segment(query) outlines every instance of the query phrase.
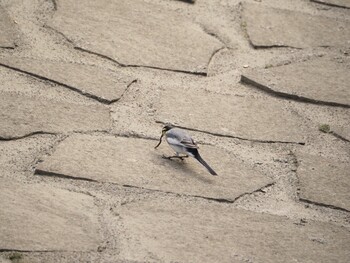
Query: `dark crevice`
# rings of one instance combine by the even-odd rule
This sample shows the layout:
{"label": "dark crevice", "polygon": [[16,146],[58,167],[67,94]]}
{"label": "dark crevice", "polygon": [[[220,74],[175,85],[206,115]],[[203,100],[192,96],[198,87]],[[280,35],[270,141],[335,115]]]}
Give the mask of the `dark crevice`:
{"label": "dark crevice", "polygon": [[15,47],[9,46],[0,46],[0,48],[4,49],[8,49],[13,50],[15,49]]}
{"label": "dark crevice", "polygon": [[57,135],[57,133],[48,132],[40,131],[34,131],[36,132],[32,132],[22,136],[14,137],[4,137],[0,136],[0,141],[10,141],[22,139],[36,135]]}
{"label": "dark crevice", "polygon": [[152,69],[168,71],[172,72],[188,74],[200,76],[207,76],[207,72],[195,72],[183,70],[171,69],[164,68],[152,66],[142,65],[138,65],[124,64],[112,58],[102,54],[86,49],[81,47],[75,46],[74,42],[61,32],[56,29],[51,27],[47,25],[45,25],[45,27],[56,32],[66,39],[68,42],[74,46],[74,49],[94,55],[95,55],[108,60],[118,65],[118,66],[128,68],[128,67],[137,68],[148,68]]}
{"label": "dark crevice", "polygon": [[[199,132],[219,137],[230,138],[242,140],[247,141],[262,143],[275,143],[290,144],[294,144],[305,145],[305,142],[300,142],[282,141],[266,140],[262,140],[245,138],[237,136],[232,135],[228,135],[202,130],[197,129],[193,128],[183,127],[185,126],[173,125],[179,128],[185,129],[187,130]],[[162,121],[156,121],[156,123],[160,123],[165,125],[166,123]]]}
{"label": "dark crevice", "polygon": [[250,41],[251,46],[255,49],[265,49],[280,48],[287,48],[300,49],[300,50],[303,48],[301,48],[285,45],[280,44],[282,45],[256,45],[251,42]]}
{"label": "dark crevice", "polygon": [[81,90],[78,88],[65,84],[60,82],[31,72],[14,67],[4,64],[0,63],[0,67],[1,66],[29,75],[42,80],[51,82],[65,87],[84,96],[95,100],[101,103],[109,105],[110,104],[115,102],[119,100],[119,98],[111,100],[106,99],[95,95],[90,93],[85,92]]}
{"label": "dark crevice", "polygon": [[243,75],[241,75],[241,83],[243,83],[254,87],[267,93],[268,94],[278,98],[289,99],[294,100],[300,102],[313,104],[325,106],[341,107],[346,108],[350,108],[350,105],[341,103],[334,102],[322,101],[305,97],[288,93],[273,90],[267,86],[257,82]]}
{"label": "dark crevice", "polygon": [[202,76],[207,76],[207,73],[205,72],[195,72],[183,70],[171,69],[163,68],[154,66],[140,65],[124,64],[112,58],[102,54],[95,52],[79,47],[73,47],[77,50],[91,54],[98,56],[113,62],[114,64],[115,62],[118,66],[128,68],[128,67],[135,68],[146,68],[160,70],[168,71],[172,72],[188,74]]}
{"label": "dark crevice", "polygon": [[212,61],[216,54],[220,52],[222,50],[227,48],[225,47],[221,47],[223,48],[220,48],[214,51],[210,58],[208,63],[207,66],[207,73],[209,71],[209,67]]}
{"label": "dark crevice", "polygon": [[330,131],[330,135],[331,134],[337,138],[341,140],[346,142],[350,142],[350,140],[349,140],[346,138],[333,131]]}
{"label": "dark crevice", "polygon": [[[0,248],[0,253],[3,252],[14,252],[31,253],[45,253],[62,252],[70,252],[68,253],[75,252],[95,252],[95,250],[86,250],[82,251],[76,250],[42,250],[26,250],[16,249],[4,248]],[[18,261],[19,262],[23,262],[22,260],[20,261]],[[12,262],[17,262],[15,261]]]}
{"label": "dark crevice", "polygon": [[83,177],[78,177],[66,175],[58,173],[47,171],[39,169],[35,169],[35,174],[43,176],[47,176],[51,177],[52,176],[67,179],[79,180],[84,181],[94,182],[98,182],[98,181],[91,179]]}
{"label": "dark crevice", "polygon": [[335,7],[347,9],[349,9],[349,7],[345,6],[332,3],[325,2],[317,0],[311,0],[309,1],[324,5]]}
{"label": "dark crevice", "polygon": [[333,209],[342,211],[346,212],[350,212],[350,210],[332,205],[326,204],[319,202],[312,201],[307,199],[301,198],[299,196],[299,200],[302,202],[310,204],[324,207]]}
{"label": "dark crevice", "polygon": [[[208,197],[204,196],[187,194],[178,193],[170,191],[165,191],[157,189],[152,189],[139,186],[137,186],[126,184],[120,185],[123,187],[130,188],[139,189],[148,191],[153,192],[157,192],[166,194],[170,194],[178,196],[181,196],[194,197],[221,203],[233,203],[240,198],[246,195],[252,194],[256,192],[260,192],[263,190],[262,189],[266,188],[275,184],[276,183],[270,183],[252,192],[246,193],[244,193],[233,199],[221,198]],[[36,169],[34,174],[45,176],[53,176],[66,179],[79,180],[92,182],[101,183],[100,181],[95,180],[83,177],[76,177],[62,174],[48,171],[45,171],[40,169]],[[118,183],[109,182],[107,182],[112,184],[119,185]],[[101,182],[104,183],[108,183],[106,182]]]}
{"label": "dark crevice", "polygon": [[126,88],[123,92],[118,99],[118,100],[115,101],[110,103],[111,104],[122,99],[125,94],[126,94],[128,90],[132,85],[132,84],[137,83],[138,79],[135,79],[133,80],[128,84]]}

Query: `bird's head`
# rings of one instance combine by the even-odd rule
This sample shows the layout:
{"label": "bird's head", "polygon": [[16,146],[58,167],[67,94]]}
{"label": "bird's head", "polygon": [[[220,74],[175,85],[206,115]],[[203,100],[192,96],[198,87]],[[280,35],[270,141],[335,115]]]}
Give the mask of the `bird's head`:
{"label": "bird's head", "polygon": [[159,142],[155,148],[156,148],[160,145],[162,141],[162,137],[164,136],[166,132],[175,127],[175,126],[169,123],[167,123],[167,125],[166,123],[164,127],[163,127],[161,136],[159,140]]}
{"label": "bird's head", "polygon": [[163,136],[166,132],[175,127],[175,126],[169,123],[165,124],[165,125],[162,130],[162,134]]}

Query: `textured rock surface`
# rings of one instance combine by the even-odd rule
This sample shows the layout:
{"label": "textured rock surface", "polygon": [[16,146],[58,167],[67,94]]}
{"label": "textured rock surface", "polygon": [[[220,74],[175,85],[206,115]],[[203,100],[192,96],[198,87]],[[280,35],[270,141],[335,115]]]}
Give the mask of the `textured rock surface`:
{"label": "textured rock surface", "polygon": [[55,133],[75,131],[107,130],[110,126],[109,113],[108,109],[103,106],[88,106],[76,104],[59,102],[41,99],[34,99],[30,97],[6,93],[2,93],[0,97],[0,138],[8,139],[22,137],[32,133],[43,132]]}
{"label": "textured rock surface", "polygon": [[0,8],[0,47],[5,48],[14,48],[15,46],[16,40],[18,36],[18,33],[15,27],[15,22],[11,19],[6,11],[1,5]]}
{"label": "textured rock surface", "polygon": [[339,19],[332,19],[322,16],[314,16],[309,14],[282,9],[270,8],[260,4],[250,4],[244,3],[243,8],[242,19],[246,25],[246,29],[250,40],[254,47],[263,47],[286,46],[301,48],[328,46],[346,46],[350,32],[350,23]]}
{"label": "textured rock surface", "polygon": [[119,73],[103,70],[98,67],[74,63],[70,63],[59,61],[40,60],[23,58],[0,58],[0,64],[13,69],[56,82],[57,83],[65,85],[72,89],[91,97],[95,98],[100,101],[110,103],[119,99],[125,91],[128,85],[133,81],[131,78]]}
{"label": "textured rock surface", "polygon": [[298,96],[303,98],[310,99],[317,103],[337,105],[342,105],[350,107],[350,90],[349,86],[350,80],[349,70],[345,64],[324,57],[320,58],[314,59],[308,61],[264,69],[258,69],[245,72],[242,76],[242,81],[246,83],[251,84],[259,88],[277,93],[283,93],[283,96]]}
{"label": "textured rock surface", "polygon": [[126,258],[136,260],[150,260],[155,258],[163,262],[186,262],[190,257],[192,262],[281,262],[286,260],[290,262],[346,262],[349,255],[347,247],[350,240],[350,234],[348,230],[328,224],[313,222],[309,222],[304,225],[299,225],[286,218],[265,214],[255,213],[243,210],[223,208],[209,204],[203,207],[199,205],[194,206],[190,203],[174,202],[143,202],[125,205],[119,212],[124,226],[130,234],[122,240],[122,252]]}
{"label": "textured rock surface", "polygon": [[[147,140],[108,136],[101,137],[97,136],[77,135],[67,139],[61,143],[54,153],[42,163],[38,165],[36,172],[44,174],[57,174],[66,176],[90,179],[102,182],[113,182],[122,185],[128,185],[189,195],[232,200],[245,193],[252,192],[271,183],[271,179],[257,172],[234,160],[233,155],[209,146],[201,147],[201,154],[220,176],[212,177],[197,161],[192,158],[182,162],[166,160],[162,158],[162,151],[154,149],[156,142]],[[167,154],[173,154],[170,150]]]}
{"label": "textured rock surface", "polygon": [[315,155],[299,153],[297,156],[300,164],[297,171],[300,182],[300,198],[317,203],[321,203],[342,208],[350,211],[350,195],[349,191],[350,187],[350,179],[349,175],[350,163],[344,163]]}
{"label": "textured rock surface", "polygon": [[17,183],[13,180],[5,179],[0,178],[0,203],[1,207],[0,218],[1,223],[0,228],[0,250],[22,250],[26,251],[35,250],[41,251],[50,250],[84,251],[97,249],[101,239],[98,230],[97,208],[94,205],[93,198],[87,195],[67,191],[39,184],[34,185]]}
{"label": "textured rock surface", "polygon": [[135,1],[119,0],[115,2],[86,0],[82,6],[77,2],[63,0],[58,2],[57,11],[50,25],[70,39],[78,47],[106,56],[126,65],[135,65],[202,73],[206,73],[207,65],[213,53],[222,47],[221,43],[211,36],[207,35],[202,29],[177,13],[162,7],[147,3],[139,0]]}
{"label": "textured rock surface", "polygon": [[158,103],[155,107],[157,108],[158,119],[164,122],[179,123],[183,126],[191,128],[243,138],[248,138],[252,140],[273,141],[304,142],[304,137],[306,128],[301,119],[286,108],[284,105],[277,102],[271,103],[263,99],[255,98],[248,96],[232,96],[221,94],[210,93],[203,91],[192,91],[188,89],[181,89],[168,87],[162,94]]}
{"label": "textured rock surface", "polygon": [[[189,1],[127,0],[76,1],[68,0],[0,0],[1,6],[9,16],[0,16],[0,41],[4,40],[3,27],[17,32],[8,36],[10,48],[0,48],[0,116],[0,262],[15,263],[130,262],[349,262],[350,225],[348,165],[350,161],[350,108],[335,103],[348,103],[349,35],[349,10],[306,1],[276,0],[271,1],[241,0],[196,1],[190,5]],[[220,176],[213,177],[193,158],[169,161],[161,156],[174,154],[166,141],[155,151],[163,124],[169,121],[186,128],[200,147],[200,153]],[[272,90],[268,92],[240,82],[241,76],[249,72],[259,74]]]}

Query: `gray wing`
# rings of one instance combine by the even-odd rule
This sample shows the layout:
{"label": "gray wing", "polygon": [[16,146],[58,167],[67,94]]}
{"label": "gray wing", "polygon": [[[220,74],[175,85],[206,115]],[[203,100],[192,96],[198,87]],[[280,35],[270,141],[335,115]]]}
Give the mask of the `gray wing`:
{"label": "gray wing", "polygon": [[167,134],[168,138],[172,141],[173,144],[177,144],[183,146],[184,146],[187,148],[198,148],[197,144],[194,141],[188,133],[181,129],[177,128],[172,128]]}

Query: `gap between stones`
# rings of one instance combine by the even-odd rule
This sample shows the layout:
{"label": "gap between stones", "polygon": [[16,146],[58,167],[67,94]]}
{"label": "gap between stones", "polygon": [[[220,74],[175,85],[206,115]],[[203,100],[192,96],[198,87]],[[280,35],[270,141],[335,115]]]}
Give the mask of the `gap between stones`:
{"label": "gap between stones", "polygon": [[[46,25],[43,26],[59,34],[65,38],[68,42],[74,46],[74,49],[94,55],[95,55],[113,62],[114,63],[121,67],[143,68],[147,68],[159,70],[163,70],[177,73],[181,73],[194,75],[201,76],[206,76],[209,74],[205,72],[195,72],[183,70],[180,70],[164,68],[152,66],[140,65],[124,64],[112,58],[102,54],[95,52],[79,47],[75,46],[73,41],[69,39],[66,35],[56,29]],[[226,48],[226,45],[215,34],[211,33],[210,33],[202,27],[203,31],[209,35],[213,36],[214,37],[219,41],[224,44],[224,47],[218,49],[218,50],[214,51],[208,62],[207,66],[208,68],[211,61],[211,60],[216,53],[225,48]],[[57,5],[55,1],[56,0],[52,0],[54,5],[54,9],[57,10]]]}
{"label": "gap between stones", "polygon": [[255,81],[241,74],[241,78],[240,82],[248,85],[265,92],[268,94],[278,98],[289,99],[305,103],[309,103],[318,105],[327,106],[341,107],[346,108],[350,108],[350,105],[341,103],[333,102],[322,101],[309,98],[297,95],[287,93],[273,90],[274,89],[269,88],[269,87]]}
{"label": "gap between stones", "polygon": [[10,137],[12,138],[5,137],[1,137],[0,135],[0,141],[11,141],[23,139],[29,137],[36,135],[58,135],[58,133],[47,132],[41,131],[34,131],[36,132],[32,132],[22,136],[16,137]]}
{"label": "gap between stones", "polygon": [[[214,136],[228,138],[232,138],[247,141],[262,143],[277,143],[290,144],[294,144],[305,145],[305,142],[299,142],[281,141],[263,140],[253,139],[245,138],[237,136],[220,134],[220,133],[211,132],[203,130],[193,128],[183,127],[185,126],[174,125],[177,127],[188,130],[193,131],[200,132],[206,134],[212,135]],[[164,125],[168,123],[161,121],[160,121],[156,121],[154,122],[162,124]]]}
{"label": "gap between stones", "polygon": [[[84,96],[95,100],[101,103],[108,105],[115,102],[119,100],[120,99],[108,100],[90,93],[86,92],[83,91],[78,88],[62,83],[40,75],[14,67],[4,64],[0,63],[0,67],[1,66],[29,75],[42,80],[51,82],[65,87]],[[127,87],[134,83],[134,81],[130,82]]]}
{"label": "gap between stones", "polygon": [[[132,188],[144,190],[151,192],[156,192],[160,193],[173,195],[178,196],[193,197],[221,203],[228,203],[232,204],[233,203],[243,196],[252,194],[256,192],[265,192],[262,190],[275,184],[274,182],[266,185],[260,188],[248,193],[244,193],[240,195],[232,200],[223,198],[216,198],[197,195],[183,194],[175,193],[177,192],[159,190],[157,189],[146,188],[144,187],[125,184],[121,185],[116,183],[110,182],[108,182],[108,183],[116,185],[127,188]],[[54,176],[60,178],[68,179],[85,181],[97,183],[104,183],[106,182],[101,182],[97,180],[92,179],[83,177],[76,177],[68,175],[52,172],[45,171],[40,169],[36,169],[35,172],[36,175],[47,176],[49,177]]]}
{"label": "gap between stones", "polygon": [[349,9],[349,7],[344,6],[335,4],[333,3],[324,2],[317,0],[309,0],[312,2],[324,5],[335,7],[347,9]]}
{"label": "gap between stones", "polygon": [[75,48],[73,49],[83,52],[97,56],[101,58],[106,59],[116,64],[121,67],[128,68],[126,67],[139,68],[147,68],[161,70],[173,72],[177,73],[181,73],[194,75],[201,76],[207,76],[207,73],[203,72],[194,72],[182,70],[170,69],[157,67],[141,65],[132,65],[120,63],[120,62],[112,58],[102,54],[79,47],[75,46],[74,42],[71,40],[64,34],[56,29],[46,25],[43,26],[50,30],[51,30],[60,35],[68,42]]}
{"label": "gap between stones", "polygon": [[[164,68],[152,66],[140,65],[125,64],[121,63],[114,59],[102,54],[95,52],[79,47],[74,46],[74,49],[94,55],[95,55],[108,60],[112,62],[117,64],[118,66],[128,68],[128,67],[133,68],[147,68],[151,69],[162,70],[171,72],[189,74],[199,76],[207,76],[207,73],[203,72],[193,72],[184,70],[180,70]],[[68,41],[72,43],[74,42],[70,41]]]}
{"label": "gap between stones", "polygon": [[320,206],[333,209],[345,212],[350,213],[350,210],[332,205],[327,204],[319,202],[317,202],[306,199],[298,197],[300,202],[303,202],[309,204]]}

